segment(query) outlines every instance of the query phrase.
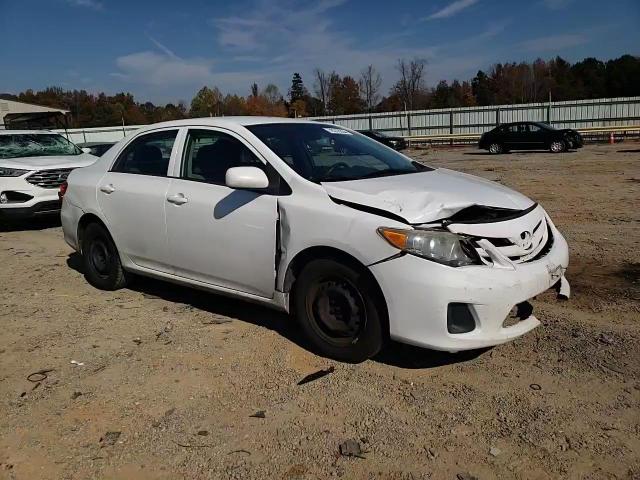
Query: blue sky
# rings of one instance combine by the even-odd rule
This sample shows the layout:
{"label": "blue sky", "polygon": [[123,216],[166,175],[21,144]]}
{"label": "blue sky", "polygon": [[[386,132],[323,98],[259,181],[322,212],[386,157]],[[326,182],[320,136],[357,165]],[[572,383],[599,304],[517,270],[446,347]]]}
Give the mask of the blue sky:
{"label": "blue sky", "polygon": [[0,92],[18,92],[28,88],[39,89],[50,85],[111,93],[130,90],[138,99],[159,102],[190,100],[199,87],[216,85],[224,92],[248,95],[250,83],[276,83],[285,94],[293,72],[299,71],[309,89],[313,84],[312,71],[316,67],[356,76],[367,64],[372,64],[382,73],[384,94],[397,78],[394,66],[399,58],[421,57],[427,59],[427,83],[434,86],[440,79],[467,78],[496,62],[529,60],[560,55],[572,61],[591,55],[605,60],[626,53],[640,55],[640,0],[415,0],[398,1],[380,0],[229,0],[225,1],[185,0],[0,0]]}

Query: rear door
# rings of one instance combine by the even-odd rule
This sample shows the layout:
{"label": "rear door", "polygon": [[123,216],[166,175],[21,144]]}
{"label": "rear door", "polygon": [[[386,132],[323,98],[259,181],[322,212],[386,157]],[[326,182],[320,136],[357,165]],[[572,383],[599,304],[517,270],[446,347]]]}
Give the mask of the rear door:
{"label": "rear door", "polygon": [[179,130],[174,128],[150,132],[140,135],[130,142],[118,156],[111,168],[104,176],[98,186],[97,195],[98,203],[107,221],[109,229],[119,250],[139,266],[170,273],[165,222],[165,201],[170,182],[167,175]]}
{"label": "rear door", "polygon": [[255,166],[265,170],[271,181],[275,173],[248,143],[231,131],[212,128],[201,127],[188,130],[181,156],[181,164],[176,166],[165,201],[168,239],[171,261],[177,275],[218,286],[269,298],[273,296],[275,288],[276,231],[278,215],[276,194],[262,191],[236,190],[225,186],[225,176],[227,169],[237,166]]}

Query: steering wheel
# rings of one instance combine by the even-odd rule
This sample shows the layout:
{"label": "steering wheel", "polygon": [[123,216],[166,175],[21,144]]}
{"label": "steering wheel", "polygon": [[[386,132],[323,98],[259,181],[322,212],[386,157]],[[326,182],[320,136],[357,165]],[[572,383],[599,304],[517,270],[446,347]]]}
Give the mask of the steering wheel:
{"label": "steering wheel", "polygon": [[335,170],[343,168],[350,168],[349,165],[344,162],[338,162],[327,170],[325,174],[326,177],[329,177]]}

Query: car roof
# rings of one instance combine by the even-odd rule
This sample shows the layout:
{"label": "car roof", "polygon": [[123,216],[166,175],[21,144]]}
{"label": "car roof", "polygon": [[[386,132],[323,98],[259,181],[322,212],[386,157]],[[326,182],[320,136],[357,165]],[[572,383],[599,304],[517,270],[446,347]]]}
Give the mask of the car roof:
{"label": "car roof", "polygon": [[87,147],[105,145],[113,145],[118,142],[116,141],[104,141],[100,142],[92,142],[76,143],[77,146],[82,147]]}
{"label": "car roof", "polygon": [[246,126],[262,124],[287,123],[300,124],[313,124],[317,125],[323,123],[305,119],[297,119],[282,117],[252,116],[229,116],[227,117],[212,117],[192,118],[163,122],[145,126],[140,130],[154,129],[166,127],[205,126],[218,126],[222,127],[239,126]]}
{"label": "car roof", "polygon": [[549,126],[549,124],[543,121],[518,121],[516,122],[503,123],[499,126],[505,126],[523,124],[532,124],[539,125],[541,124]]}
{"label": "car roof", "polygon": [[0,129],[0,135],[5,135],[26,134],[56,134],[56,132],[53,132],[49,130],[8,130]]}

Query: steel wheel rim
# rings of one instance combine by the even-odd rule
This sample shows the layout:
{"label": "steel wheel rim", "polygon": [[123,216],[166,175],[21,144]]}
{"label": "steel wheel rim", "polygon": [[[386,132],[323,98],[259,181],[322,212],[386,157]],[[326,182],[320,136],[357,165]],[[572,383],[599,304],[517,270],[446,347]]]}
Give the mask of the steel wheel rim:
{"label": "steel wheel rim", "polygon": [[551,148],[552,152],[557,153],[561,151],[562,151],[563,147],[561,143],[559,142],[554,142],[551,144]]}
{"label": "steel wheel rim", "polygon": [[111,257],[109,250],[104,241],[97,239],[91,242],[88,253],[90,264],[97,274],[104,278],[109,276],[109,269]]}
{"label": "steel wheel rim", "polygon": [[490,153],[494,153],[495,154],[500,153],[501,149],[499,145],[497,144],[492,144],[490,147]]}
{"label": "steel wheel rim", "polygon": [[319,280],[310,288],[306,296],[306,308],[307,314],[316,333],[327,342],[337,346],[345,346],[356,342],[366,324],[366,311],[364,299],[355,285],[345,278],[332,277]]}

